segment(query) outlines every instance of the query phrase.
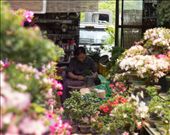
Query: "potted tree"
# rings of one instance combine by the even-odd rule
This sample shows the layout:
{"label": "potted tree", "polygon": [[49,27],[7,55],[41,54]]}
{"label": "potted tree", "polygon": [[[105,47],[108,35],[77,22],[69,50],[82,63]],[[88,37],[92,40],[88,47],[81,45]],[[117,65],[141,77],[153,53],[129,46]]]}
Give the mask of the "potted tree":
{"label": "potted tree", "polygon": [[69,118],[75,126],[76,130],[78,130],[82,133],[86,133],[90,132],[91,127],[90,127],[93,116],[95,116],[98,110],[99,103],[98,102],[98,98],[95,93],[86,94],[82,96],[80,93],[81,92],[74,91],[71,93],[71,97],[67,99],[64,103],[64,112],[65,116]]}

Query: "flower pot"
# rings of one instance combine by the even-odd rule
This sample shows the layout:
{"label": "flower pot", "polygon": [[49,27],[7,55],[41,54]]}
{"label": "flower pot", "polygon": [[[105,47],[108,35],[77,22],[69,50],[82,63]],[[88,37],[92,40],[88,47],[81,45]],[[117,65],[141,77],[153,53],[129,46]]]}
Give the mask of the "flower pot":
{"label": "flower pot", "polygon": [[79,128],[80,133],[85,133],[83,134],[87,133],[90,133],[91,131],[91,127],[88,125],[80,125],[78,126]]}
{"label": "flower pot", "polygon": [[72,133],[77,133],[78,131],[78,125],[77,124],[73,124],[72,127]]}

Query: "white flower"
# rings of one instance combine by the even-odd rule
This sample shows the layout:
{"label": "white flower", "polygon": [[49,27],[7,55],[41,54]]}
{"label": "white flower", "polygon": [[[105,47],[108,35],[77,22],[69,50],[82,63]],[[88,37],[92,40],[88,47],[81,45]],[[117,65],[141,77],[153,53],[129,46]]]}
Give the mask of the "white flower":
{"label": "white flower", "polygon": [[120,61],[119,66],[121,70],[125,71],[129,71],[136,72],[138,76],[139,77],[144,78],[148,76],[153,77],[154,77],[155,80],[162,77],[167,74],[170,66],[170,62],[165,59],[159,59],[154,56],[150,55],[144,55],[146,56],[140,55],[135,55],[137,56],[130,57],[126,57]]}
{"label": "white flower", "polygon": [[142,118],[143,118],[147,117],[149,108],[146,106],[145,102],[141,101],[138,106],[137,111],[137,115],[138,115]]}
{"label": "white flower", "polygon": [[27,86],[22,84],[17,84],[16,87],[24,91],[27,90]]}
{"label": "white flower", "polygon": [[2,123],[5,124],[10,124],[11,122],[11,118],[12,120],[13,114],[12,113],[8,113],[4,115],[3,115],[2,119]]}
{"label": "white flower", "polygon": [[14,92],[16,91],[12,92],[10,95],[6,95],[7,99],[7,107],[12,108],[14,107],[20,110],[22,110],[28,107],[30,103],[30,99],[31,99],[29,94],[27,93]]}
{"label": "white flower", "polygon": [[47,127],[45,127],[42,121],[38,120],[34,120],[28,117],[24,118],[23,120],[19,125],[19,129],[25,134],[30,134],[41,135],[47,131]]}

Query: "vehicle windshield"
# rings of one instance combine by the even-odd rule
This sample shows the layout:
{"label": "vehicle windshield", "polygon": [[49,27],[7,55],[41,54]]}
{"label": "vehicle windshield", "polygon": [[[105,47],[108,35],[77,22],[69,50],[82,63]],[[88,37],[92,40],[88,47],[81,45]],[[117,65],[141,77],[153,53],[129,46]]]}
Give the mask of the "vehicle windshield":
{"label": "vehicle windshield", "polygon": [[81,27],[80,32],[80,38],[79,40],[80,44],[84,45],[88,44],[93,45],[99,45],[104,44],[109,36],[109,34],[103,29],[82,29]]}

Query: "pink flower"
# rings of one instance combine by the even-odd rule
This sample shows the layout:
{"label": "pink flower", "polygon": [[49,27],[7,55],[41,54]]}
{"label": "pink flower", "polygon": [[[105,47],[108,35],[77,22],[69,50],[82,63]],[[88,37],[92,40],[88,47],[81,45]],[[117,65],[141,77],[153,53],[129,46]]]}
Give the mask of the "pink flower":
{"label": "pink flower", "polygon": [[54,79],[52,79],[52,88],[58,90],[63,90],[63,87],[61,83]]}
{"label": "pink flower", "polygon": [[52,125],[48,128],[50,129],[51,135],[54,135],[55,134],[56,128],[54,125]]}
{"label": "pink flower", "polygon": [[57,83],[56,87],[58,91],[59,90],[63,90],[63,87],[61,83]]}
{"label": "pink flower", "polygon": [[110,88],[114,91],[118,92],[119,93],[124,93],[122,92],[126,91],[127,88],[126,87],[124,84],[125,83],[120,82],[116,82],[114,86],[114,84],[110,84]]}
{"label": "pink flower", "polygon": [[0,64],[0,72],[9,67],[10,65],[11,64],[7,61],[3,62],[1,59]]}
{"label": "pink flower", "polygon": [[156,55],[156,58],[161,59],[164,58],[162,59],[167,58],[167,56],[163,54],[160,54]]}
{"label": "pink flower", "polygon": [[63,93],[64,92],[58,91],[57,94],[59,96],[61,96]]}
{"label": "pink flower", "polygon": [[19,134],[19,130],[16,125],[10,124],[7,130],[7,131],[6,135],[11,135],[9,134],[13,135],[12,134],[18,135]]}
{"label": "pink flower", "polygon": [[28,20],[29,24],[31,22],[34,15],[35,14],[31,11],[25,11],[24,15],[26,19],[27,22]]}
{"label": "pink flower", "polygon": [[63,106],[62,108],[61,106],[59,111],[62,113],[64,112]]}
{"label": "pink flower", "polygon": [[53,99],[49,99],[48,101],[48,105],[54,105],[55,104],[55,100]]}
{"label": "pink flower", "polygon": [[53,119],[54,115],[52,112],[47,112],[46,117],[49,119]]}
{"label": "pink flower", "polygon": [[142,122],[136,122],[137,128],[137,129],[141,129],[142,127]]}
{"label": "pink flower", "polygon": [[126,132],[122,133],[122,135],[129,135],[129,132],[124,131]]}

